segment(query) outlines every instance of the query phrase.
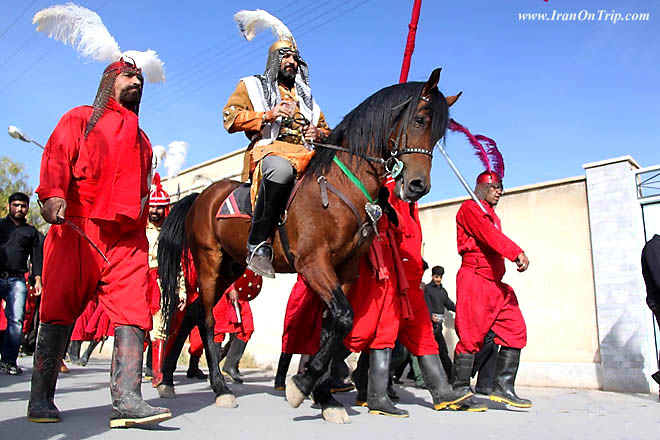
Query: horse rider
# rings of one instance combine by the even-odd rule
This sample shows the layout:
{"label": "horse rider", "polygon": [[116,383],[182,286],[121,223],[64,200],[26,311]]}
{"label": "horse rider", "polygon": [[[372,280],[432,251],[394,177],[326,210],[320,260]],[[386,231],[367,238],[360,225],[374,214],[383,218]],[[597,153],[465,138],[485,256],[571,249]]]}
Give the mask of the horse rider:
{"label": "horse rider", "polygon": [[[228,133],[244,132],[250,140],[244,159],[243,180],[252,179],[252,195],[257,194],[247,245],[248,250],[247,263],[249,268],[262,276],[274,278],[274,270],[272,264],[272,247],[269,240],[276,222],[283,210],[295,178],[300,176],[314,153],[308,143],[318,141],[330,131],[323,114],[310,92],[308,67],[298,51],[295,41],[290,32],[279,33],[279,40],[270,46],[264,74],[242,77],[223,110],[223,123]],[[241,27],[245,25],[239,19],[241,13],[254,11],[240,11],[235,17]]]}
{"label": "horse rider", "polygon": [[476,353],[481,349],[485,337],[491,329],[495,334],[494,342],[501,346],[497,355],[494,389],[489,396],[491,400],[522,408],[532,407],[531,401],[517,397],[514,386],[522,348],[526,345],[526,326],[513,288],[501,281],[505,271],[504,258],[516,263],[518,272],[526,271],[530,263],[524,251],[502,232],[500,220],[494,210],[502,194],[503,165],[499,172],[488,169],[480,174],[476,180],[475,194],[480,201],[481,207],[472,199],[465,201],[458,210],[456,217],[458,251],[462,258],[462,264],[457,274],[456,289],[457,294],[455,326],[459,339],[455,349],[453,379],[454,389],[468,389]]}

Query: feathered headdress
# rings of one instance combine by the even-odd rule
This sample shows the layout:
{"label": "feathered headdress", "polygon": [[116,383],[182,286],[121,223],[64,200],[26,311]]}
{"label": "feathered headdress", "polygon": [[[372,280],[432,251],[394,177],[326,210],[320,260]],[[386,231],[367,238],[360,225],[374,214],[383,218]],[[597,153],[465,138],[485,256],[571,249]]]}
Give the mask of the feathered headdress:
{"label": "feathered headdress", "polygon": [[283,22],[265,10],[258,9],[256,10],[241,10],[233,16],[238,25],[240,33],[246,40],[250,41],[260,32],[269,28],[279,40],[290,41],[295,48],[295,40],[292,33]]}
{"label": "feathered headdress", "polygon": [[37,31],[44,33],[54,39],[70,45],[83,57],[102,62],[115,62],[123,58],[131,58],[137,67],[141,69],[147,81],[152,83],[165,82],[163,63],[158,57],[155,51],[149,49],[143,52],[131,50],[122,53],[117,42],[108,30],[97,13],[72,3],[50,7],[37,12],[33,18],[33,24],[37,24]]}
{"label": "feathered headdress", "polygon": [[[452,119],[450,119],[448,127],[451,131],[463,133],[475,150],[475,153],[485,168],[483,175],[489,175],[496,174],[501,183],[504,176],[504,161],[502,155],[498,149],[494,140],[482,135],[474,135],[464,126]],[[478,180],[478,183],[483,183]]]}

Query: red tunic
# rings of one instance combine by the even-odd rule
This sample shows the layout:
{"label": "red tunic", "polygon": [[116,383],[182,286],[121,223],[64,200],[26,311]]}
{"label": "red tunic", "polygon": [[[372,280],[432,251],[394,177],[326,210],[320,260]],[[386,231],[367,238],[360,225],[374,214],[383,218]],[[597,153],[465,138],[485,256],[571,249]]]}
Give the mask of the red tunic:
{"label": "red tunic", "polygon": [[347,297],[354,311],[353,327],[344,340],[345,347],[354,352],[359,352],[368,349],[376,349],[393,348],[397,338],[402,311],[402,298],[399,294],[399,283],[393,246],[396,246],[389,231],[389,223],[385,217],[379,221],[379,237],[375,238],[370,248],[369,253],[361,258],[359,266],[359,277],[350,290]]}
{"label": "red tunic", "polygon": [[398,224],[395,235],[401,261],[409,287],[407,295],[411,313],[408,319],[401,320],[398,336],[401,343],[415,356],[438,354],[438,349],[423,292],[420,288],[423,274],[422,244],[423,240],[421,225],[417,203],[407,203],[394,195],[394,182],[391,178],[385,185],[389,191],[389,202],[397,212]]}
{"label": "red tunic", "polygon": [[317,294],[309,287],[302,276],[298,274],[298,279],[291,292],[287,304],[282,339],[282,352],[292,354],[306,354],[313,355],[319,350],[322,319],[322,315],[324,308],[324,304]]}
{"label": "red tunic", "polygon": [[74,108],[63,116],[49,139],[42,157],[40,183],[36,191],[42,201],[51,197],[65,198],[67,203],[66,217],[84,231],[108,258],[109,264],[76,232],[68,224],[52,225],[44,245],[43,294],[41,306],[41,321],[53,324],[70,325],[81,314],[87,302],[97,296],[113,325],[134,325],[146,330],[151,329],[151,319],[146,299],[148,265],[147,260],[148,244],[145,233],[148,211],[145,206],[149,193],[152,148],[146,134],[139,129],[137,116],[110,98],[106,110],[86,139],[84,135],[85,128],[93,109],[88,106]]}
{"label": "red tunic", "polygon": [[504,258],[514,261],[523,250],[501,232],[501,222],[490,205],[482,203],[489,214],[487,216],[472,199],[462,204],[456,216],[458,253],[462,256],[462,264],[457,275],[456,328],[459,339],[456,349],[456,353],[476,353],[481,347],[484,337],[490,328],[496,333],[496,344],[514,348],[523,348],[526,344],[526,327],[513,289],[501,281],[505,271]]}

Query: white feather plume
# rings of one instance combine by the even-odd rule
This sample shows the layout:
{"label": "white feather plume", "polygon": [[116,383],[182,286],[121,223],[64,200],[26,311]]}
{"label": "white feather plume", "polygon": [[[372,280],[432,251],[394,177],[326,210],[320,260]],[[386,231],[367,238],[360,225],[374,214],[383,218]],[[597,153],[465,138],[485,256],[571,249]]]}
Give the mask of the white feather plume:
{"label": "white feather plume", "polygon": [[154,170],[158,168],[158,167],[162,162],[165,156],[167,151],[165,147],[162,145],[157,145],[152,147],[153,154],[152,158],[152,162],[153,168]]}
{"label": "white feather plume", "polygon": [[154,83],[165,83],[165,78],[164,63],[159,58],[157,54],[154,50],[149,49],[146,51],[141,51],[129,50],[124,52],[121,56],[132,58],[135,62],[136,66],[140,68],[147,82]]}
{"label": "white feather plume", "polygon": [[184,141],[173,141],[168,146],[168,150],[164,162],[165,167],[166,167],[169,179],[177,176],[183,165],[187,154],[188,144]]}
{"label": "white feather plume", "polygon": [[295,43],[293,35],[286,25],[276,17],[264,10],[258,9],[256,10],[241,10],[233,16],[238,25],[239,31],[243,37],[249,41],[253,39],[258,33],[269,28],[280,40],[289,40]]}
{"label": "white feather plume", "polygon": [[79,55],[93,60],[111,62],[118,60],[121,55],[121,51],[118,44],[103,23],[99,15],[88,9],[72,3],[50,7],[37,12],[33,18],[33,24],[37,24],[37,31],[45,33],[50,37],[70,45],[75,48]]}

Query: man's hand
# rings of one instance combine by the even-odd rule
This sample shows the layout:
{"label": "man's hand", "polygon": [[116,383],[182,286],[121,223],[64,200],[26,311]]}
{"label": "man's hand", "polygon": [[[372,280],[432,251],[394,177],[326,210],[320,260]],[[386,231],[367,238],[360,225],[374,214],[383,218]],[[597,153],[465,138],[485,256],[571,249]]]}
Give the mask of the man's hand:
{"label": "man's hand", "polygon": [[45,221],[51,224],[62,224],[64,221],[66,208],[67,206],[65,199],[58,197],[51,197],[44,201],[41,211],[41,214]]}
{"label": "man's hand", "polygon": [[39,296],[42,294],[42,290],[43,288],[42,283],[41,276],[35,276],[35,285],[34,287],[35,291],[34,296]]}
{"label": "man's hand", "polygon": [[521,252],[519,256],[516,258],[515,262],[518,267],[518,269],[517,267],[518,272],[523,272],[528,269],[529,265],[529,260],[525,253]]}
{"label": "man's hand", "polygon": [[228,294],[230,299],[232,303],[237,303],[239,299],[238,292],[234,289],[232,289]]}
{"label": "man's hand", "polygon": [[272,109],[266,112],[264,118],[265,122],[272,122],[279,117],[293,117],[295,113],[295,103],[288,101],[281,101]]}
{"label": "man's hand", "polygon": [[303,134],[304,138],[307,142],[318,141],[321,139],[322,132],[317,127],[310,123],[305,129]]}

